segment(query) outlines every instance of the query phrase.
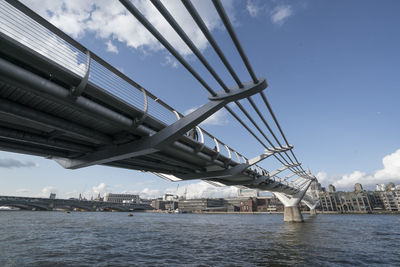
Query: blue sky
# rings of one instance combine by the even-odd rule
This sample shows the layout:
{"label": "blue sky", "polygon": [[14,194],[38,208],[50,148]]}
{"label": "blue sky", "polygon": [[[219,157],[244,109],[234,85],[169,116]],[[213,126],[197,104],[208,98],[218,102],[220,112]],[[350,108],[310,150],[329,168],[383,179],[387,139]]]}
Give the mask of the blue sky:
{"label": "blue sky", "polygon": [[[238,36],[257,75],[261,77],[266,77],[269,83],[266,93],[283,128],[299,160],[316,174],[324,186],[333,183],[339,188],[350,190],[356,181],[372,189],[376,183],[400,182],[399,104],[400,96],[400,15],[400,1],[305,1],[223,1]],[[185,112],[206,103],[208,94],[178,62],[140,27],[134,19],[123,13],[118,1],[45,1],[24,0],[23,2],[150,91],[181,112]],[[0,195],[47,196],[52,190],[62,197],[69,197],[84,193],[89,197],[94,194],[108,192],[139,192],[145,197],[159,195],[166,191],[176,192],[178,184],[165,181],[151,174],[97,166],[76,170],[65,170],[53,161],[36,157],[0,152]],[[203,126],[228,144],[250,158],[261,153],[262,149],[238,125],[227,113],[221,112]],[[215,37],[241,78],[246,81],[250,79],[227,34],[208,1],[196,1],[195,5],[206,20]],[[227,84],[234,84],[201,34],[187,16],[179,1],[164,1],[167,8],[185,25],[185,29]],[[149,3],[138,2],[143,13],[155,21],[167,37],[212,86],[219,89],[197,60],[162,21]],[[213,188],[199,181],[179,183],[179,193],[186,187],[193,196],[205,196],[234,195],[235,188]],[[276,167],[267,163],[266,167]]]}

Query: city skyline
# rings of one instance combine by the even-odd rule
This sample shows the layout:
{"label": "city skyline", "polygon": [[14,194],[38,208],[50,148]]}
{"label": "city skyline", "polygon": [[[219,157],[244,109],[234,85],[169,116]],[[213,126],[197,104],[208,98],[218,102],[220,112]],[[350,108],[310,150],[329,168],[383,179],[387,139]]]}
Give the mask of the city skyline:
{"label": "city skyline", "polygon": [[[398,114],[399,84],[400,37],[394,33],[400,20],[389,2],[382,4],[365,1],[361,7],[355,2],[346,4],[345,10],[340,3],[320,3],[305,1],[296,2],[224,1],[224,5],[234,23],[235,29],[242,40],[250,60],[256,67],[257,75],[266,77],[269,82],[266,92],[285,131],[301,162],[305,163],[325,186],[332,183],[339,189],[347,189],[357,182],[362,183],[366,188],[391,181],[396,184],[400,182],[400,148],[396,134],[400,130],[395,118]],[[130,19],[122,27],[114,28],[111,22],[127,19],[120,11],[119,3],[106,4],[102,2],[77,2],[47,1],[49,5],[23,1],[28,6],[45,17],[153,93],[184,114],[206,102],[207,95],[172,57]],[[2,194],[13,195],[48,195],[52,190],[65,197],[101,192],[138,192],[148,196],[176,190],[178,184],[165,181],[151,174],[98,166],[73,171],[64,169],[56,163],[47,159],[4,152],[0,152],[0,173],[2,181]],[[254,142],[240,137],[242,132],[236,130],[238,126],[227,113],[220,112],[202,124],[205,128],[248,157],[257,156],[261,151],[254,151]],[[208,22],[210,28],[227,51],[231,49],[215,15],[207,12],[207,2],[195,2],[196,6]],[[180,189],[187,187],[201,193],[226,196],[237,190],[231,187],[217,188],[202,182],[190,182],[179,182]],[[169,31],[167,35],[195,67],[199,64],[161,19],[157,26]],[[186,23],[192,38],[205,54],[212,58],[209,47],[200,33],[193,30],[190,23]],[[176,2],[167,2],[165,6],[178,14],[177,19],[187,20]],[[140,4],[146,15],[153,16],[155,11],[145,4]],[[158,74],[156,79],[152,78],[149,69]],[[249,78],[241,71],[241,76]]]}

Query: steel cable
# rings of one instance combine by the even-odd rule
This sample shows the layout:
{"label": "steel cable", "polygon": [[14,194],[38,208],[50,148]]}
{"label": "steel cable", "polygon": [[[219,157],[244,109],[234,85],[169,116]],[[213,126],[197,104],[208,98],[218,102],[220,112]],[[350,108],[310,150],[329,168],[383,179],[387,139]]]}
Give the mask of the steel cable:
{"label": "steel cable", "polygon": [[[239,87],[243,87],[243,86],[240,80],[216,42],[202,19],[195,8],[189,0],[182,0],[182,2],[194,20],[218,55],[225,66],[228,70],[231,75],[238,85]],[[243,50],[240,45],[240,43],[236,37],[233,30],[230,31],[234,37],[235,42],[242,57],[247,64],[246,65],[254,80],[255,75],[247,59]],[[263,117],[251,98],[248,98],[248,100],[265,124],[269,131],[280,146],[281,146],[279,141],[268,124]],[[273,148],[275,148],[273,144],[267,139],[263,133],[262,134],[267,140]],[[290,161],[294,164],[293,160],[290,157],[285,151],[286,156],[290,159]],[[224,23],[230,25],[229,20],[225,18]],[[219,10],[223,10],[222,6]],[[258,128],[258,126],[255,127]]]}
{"label": "steel cable", "polygon": [[[226,92],[230,91],[217,74],[187,35],[172,16],[169,12],[159,0],[151,0],[151,1],[161,14],[187,45],[191,50],[199,59],[210,73],[217,81]],[[275,146],[273,144],[260,128],[258,125],[241,104],[237,101],[235,101],[236,104],[245,115],[252,123],[260,133],[275,150]],[[269,151],[271,151],[265,144],[261,142],[259,138],[255,138]],[[230,66],[229,62],[224,58],[223,62],[227,65]],[[290,164],[283,156],[278,153],[287,164]],[[231,109],[230,111],[228,111],[237,119],[236,113],[234,116],[234,113]],[[246,125],[245,128],[254,136],[255,136]],[[231,69],[232,74],[237,77],[232,68]],[[218,45],[212,40],[216,48]],[[238,78],[239,83],[237,84],[243,86]],[[242,50],[242,55],[245,55],[243,51]],[[251,67],[249,64],[248,66],[250,69]],[[243,125],[242,121],[239,122]],[[290,157],[288,158],[293,162]],[[253,105],[255,109],[256,107]]]}
{"label": "steel cable", "polygon": [[[157,40],[161,42],[164,46],[206,89],[211,95],[216,96],[215,92],[201,77],[182,57],[175,49],[135,7],[132,3],[127,0],[119,0],[141,23],[146,28],[150,31]],[[172,18],[172,16],[164,15],[168,13],[159,1],[155,0],[151,1],[159,10],[171,25],[185,42],[198,57],[213,76],[225,91],[229,91],[229,90],[198,50],[183,31],[176,30],[180,28]],[[236,46],[240,47],[239,52],[254,82],[259,83],[248,61],[246,56],[237,39],[231,26],[227,28]],[[268,148],[251,130],[228,106],[224,107],[265,147]],[[268,142],[272,144],[266,136],[262,132],[258,126],[241,105],[237,105],[247,117],[248,117],[267,140]],[[213,1],[213,2],[220,14],[222,9],[217,7],[218,6],[217,1]],[[230,24],[229,20],[223,20],[225,25],[228,23]],[[280,153],[278,154],[288,163]],[[274,155],[282,164],[282,161],[278,159],[274,153]]]}

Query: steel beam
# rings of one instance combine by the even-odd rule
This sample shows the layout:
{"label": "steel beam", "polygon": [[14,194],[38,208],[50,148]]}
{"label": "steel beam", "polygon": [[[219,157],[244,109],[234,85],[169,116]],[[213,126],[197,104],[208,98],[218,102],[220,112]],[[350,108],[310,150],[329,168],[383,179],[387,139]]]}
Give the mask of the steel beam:
{"label": "steel beam", "polygon": [[73,100],[70,96],[70,92],[65,88],[60,86],[49,80],[43,78],[31,72],[24,69],[1,58],[0,59],[0,75],[1,79],[14,86],[20,87],[29,92],[39,96],[45,97],[57,103],[73,108],[82,112],[88,113],[93,117],[97,119],[107,120],[108,123],[121,127],[128,130],[133,126],[133,120],[82,96],[78,96]]}
{"label": "steel beam", "polygon": [[100,133],[96,131],[76,124],[72,122],[67,121],[61,118],[55,117],[45,113],[31,109],[19,104],[14,103],[8,100],[0,99],[0,113],[7,114],[8,116],[15,117],[33,122],[43,126],[47,127],[67,133],[82,139],[91,141],[93,143],[98,144],[111,143],[112,139],[106,135]]}
{"label": "steel beam", "polygon": [[[55,130],[47,136],[40,135],[40,130],[35,134],[13,130],[7,132],[0,126],[0,148],[4,145],[10,149],[23,150],[26,143],[25,152],[41,154],[45,152],[58,157],[58,161],[65,167],[73,169],[97,164],[170,173],[189,179],[212,179],[228,185],[245,185],[251,188],[258,187],[289,194],[304,199],[308,186],[316,178],[296,170],[299,165],[294,153],[295,163],[286,152],[291,149],[262,91],[267,85],[265,79],[257,78],[242,48],[230,22],[219,0],[213,0],[215,6],[249,72],[253,82],[242,84],[227,61],[222,60],[238,84],[237,88],[227,88],[220,78],[159,0],[151,1],[194,52],[222,87],[224,91],[216,93],[176,50],[133,5],[130,0],[119,0],[188,70],[210,93],[209,102],[192,113],[169,126],[149,118],[145,120],[147,113],[147,92],[135,83],[93,54],[94,59],[106,68],[133,86],[143,91],[145,99],[144,112],[132,106],[94,84],[88,83],[89,77],[91,52],[21,4],[16,1],[5,0],[9,3],[71,45],[81,51],[87,53],[87,70],[83,77],[74,74],[64,67],[53,62],[51,58],[44,56],[14,40],[0,33],[0,39],[8,42],[0,42],[4,58],[10,58],[27,69],[32,67],[38,73],[51,76],[57,82],[51,82],[1,59],[0,60],[0,79],[29,92],[34,92],[43,99],[47,99],[62,107],[68,106],[85,113],[88,117],[97,118],[118,128],[144,137],[138,140],[134,138],[124,140],[130,142],[124,144],[113,142],[111,137],[77,123],[56,116],[5,100],[0,100],[0,113],[6,114],[5,118],[18,118],[20,126],[29,121],[32,128],[43,126],[46,132]],[[203,146],[199,151],[197,144],[186,140],[184,134],[224,106],[267,150],[265,153],[243,164],[230,161],[230,152],[228,147],[229,159]],[[244,122],[226,105],[234,100],[242,111],[272,146],[274,146],[256,124],[249,114],[237,100],[249,98],[250,103],[275,138],[280,148],[269,150]],[[288,147],[282,147],[250,97],[256,93],[260,92]],[[247,168],[267,158],[272,155],[285,165],[273,173],[260,175]],[[293,172],[304,178],[303,185],[288,184],[272,177],[285,170],[293,168]],[[189,1],[182,0],[214,48],[218,48],[211,35]],[[160,151],[167,155],[174,155],[174,161],[166,161],[160,164],[151,157]],[[88,146],[67,141],[77,139],[103,146],[95,152]],[[180,160],[200,165],[199,167],[175,164]],[[274,154],[284,152],[293,165],[280,155],[287,165]],[[71,98],[69,90],[56,84],[79,85],[71,90]],[[72,155],[70,152],[92,152],[83,156]],[[85,94],[98,103],[80,96],[86,87]],[[216,49],[219,56],[224,59],[222,52]],[[171,111],[170,107],[164,103],[162,105]],[[10,144],[5,144],[2,140],[9,140]],[[148,157],[134,158],[142,155],[148,155]],[[18,53],[19,49],[23,49],[23,53]],[[22,131],[21,126],[14,127]],[[115,110],[108,109],[111,105]],[[64,135],[57,139],[58,134]],[[194,173],[182,174],[189,171]]]}
{"label": "steel beam", "polygon": [[292,147],[280,147],[282,148],[272,149],[266,150],[265,153],[258,156],[249,160],[249,165],[251,166],[263,160],[276,153],[278,153],[286,151],[292,149]]}
{"label": "steel beam", "polygon": [[186,116],[149,137],[144,137],[139,140],[126,144],[108,147],[89,154],[77,159],[57,159],[56,161],[65,168],[74,169],[85,167],[97,164],[103,164],[105,163],[143,155],[151,154],[165,149],[180,138],[187,132],[229,103],[259,92],[265,89],[267,84],[265,79],[260,79],[260,83],[254,84],[246,83],[243,88],[232,88],[231,93],[222,92],[214,97],[210,97],[211,101],[202,106]]}
{"label": "steel beam", "polygon": [[273,177],[283,171],[289,168],[288,166],[284,166],[279,169],[271,173],[267,176],[263,176],[259,177],[258,178],[254,180],[253,184],[257,185],[264,182],[271,177]]}
{"label": "steel beam", "polygon": [[54,138],[48,138],[35,134],[30,133],[6,128],[0,126],[0,137],[7,140],[15,141],[19,141],[24,143],[44,146],[69,151],[81,152],[85,153],[93,151],[93,148],[87,146],[74,143],[66,141],[58,140],[54,140]]}
{"label": "steel beam", "polygon": [[57,159],[57,162],[61,164],[64,167],[70,169],[75,169],[98,164],[103,164],[109,162],[116,161],[124,159],[158,152],[178,139],[185,133],[217,111],[226,103],[223,101],[214,101],[208,103],[200,108],[150,137],[144,137],[137,141],[100,150],[93,153],[77,159]]}
{"label": "steel beam", "polygon": [[189,163],[186,161],[181,160],[177,160],[171,157],[171,156],[160,154],[152,154],[150,155],[145,156],[152,159],[153,159],[162,161],[172,165],[179,166],[189,169],[193,171],[202,169],[202,167],[201,166]]}
{"label": "steel beam", "polygon": [[[177,175],[177,177],[184,180],[201,179],[214,179],[233,178],[237,178],[238,176],[243,177],[242,172],[247,169],[249,165],[247,164],[240,164],[236,166],[235,167],[218,171],[210,171],[204,172],[190,173],[182,175]],[[251,182],[251,180],[248,181]]]}
{"label": "steel beam", "polygon": [[284,166],[271,173],[270,174],[271,178],[272,177],[284,171],[290,167],[287,165]]}
{"label": "steel beam", "polygon": [[295,174],[296,176],[296,173],[292,173],[288,175],[283,179],[286,180],[294,176]]}
{"label": "steel beam", "polygon": [[127,169],[135,170],[139,170],[139,169],[143,171],[153,172],[170,173],[174,173],[166,169],[162,169],[150,166],[143,166],[139,164],[126,163],[126,162],[119,161],[117,162],[111,162],[101,165],[116,167]]}
{"label": "steel beam", "polygon": [[34,146],[24,144],[20,144],[8,141],[2,141],[0,137],[0,150],[16,153],[28,154],[29,155],[39,156],[46,157],[51,156],[64,157],[68,157],[71,155],[68,153],[57,150],[51,149],[45,149]]}
{"label": "steel beam", "polygon": [[[107,108],[82,96],[77,97],[74,102],[69,96],[69,91],[65,88],[13,64],[3,59],[0,59],[0,75],[2,79],[29,92],[39,96],[45,97],[61,105],[65,105],[90,115],[97,119],[105,120],[109,123],[127,130],[132,130],[133,120]],[[202,159],[222,167],[224,163],[217,160],[213,160],[212,157],[202,152],[198,152],[186,145],[180,142],[174,142],[173,146],[180,150],[188,153],[195,154]],[[142,136],[152,135],[156,132],[143,125],[140,125],[133,130]],[[62,131],[57,131],[62,134]]]}

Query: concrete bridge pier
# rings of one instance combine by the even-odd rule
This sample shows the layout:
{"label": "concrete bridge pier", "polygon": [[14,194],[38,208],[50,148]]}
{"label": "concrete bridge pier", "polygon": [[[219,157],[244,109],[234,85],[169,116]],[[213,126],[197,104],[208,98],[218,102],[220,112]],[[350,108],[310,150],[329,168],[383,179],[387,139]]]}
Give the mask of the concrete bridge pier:
{"label": "concrete bridge pier", "polygon": [[304,185],[301,191],[294,195],[288,195],[284,193],[277,193],[279,192],[274,193],[277,198],[283,203],[284,207],[284,222],[303,222],[304,220],[300,210],[300,203],[313,180],[311,180],[306,184]]}
{"label": "concrete bridge pier", "polygon": [[297,206],[285,206],[284,209],[284,222],[303,222],[304,220],[300,210],[300,208],[297,204]]}
{"label": "concrete bridge pier", "polygon": [[299,205],[301,200],[301,197],[297,196],[293,196],[287,195],[283,193],[274,193],[277,198],[283,203],[284,207],[284,222],[303,222],[304,220],[302,215],[300,209]]}
{"label": "concrete bridge pier", "polygon": [[310,209],[310,215],[314,215],[313,216],[317,215],[316,209],[314,208],[312,209]]}

